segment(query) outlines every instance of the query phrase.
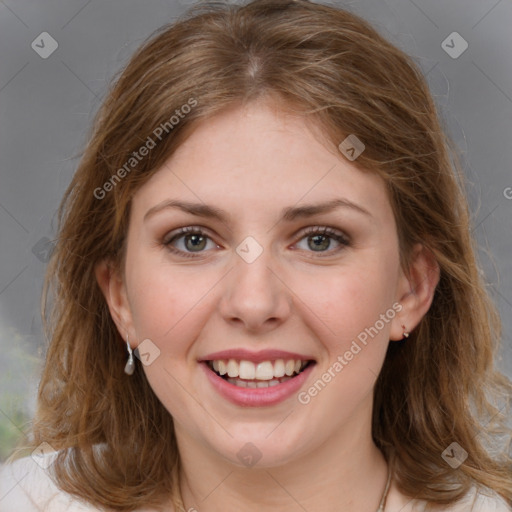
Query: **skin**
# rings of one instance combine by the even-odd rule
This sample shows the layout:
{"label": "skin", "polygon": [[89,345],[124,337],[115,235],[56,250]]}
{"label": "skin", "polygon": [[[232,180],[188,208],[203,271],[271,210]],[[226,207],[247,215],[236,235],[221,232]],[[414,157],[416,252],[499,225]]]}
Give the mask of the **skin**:
{"label": "skin", "polygon": [[[375,512],[387,479],[387,464],[371,438],[372,392],[390,341],[403,339],[403,324],[411,332],[429,308],[439,277],[438,267],[429,252],[417,245],[408,279],[400,269],[397,228],[383,181],[373,173],[360,171],[340,153],[323,142],[310,122],[281,112],[264,100],[234,107],[197,126],[191,136],[133,197],[124,278],[109,269],[106,261],[98,265],[96,275],[120,333],[134,348],[147,337],[160,349],[160,355],[144,369],[151,387],[174,419],[182,466],[181,489],[186,509],[193,507],[201,512],[235,510]],[[306,405],[299,403],[296,395],[270,407],[244,408],[227,401],[214,390],[196,361],[209,353],[232,348],[245,348],[253,351],[275,348],[313,356],[317,364],[301,390],[306,390],[348,349],[356,336],[395,304],[400,303],[403,309]],[[368,210],[369,216],[348,207],[291,222],[279,220],[282,208],[322,202],[341,196]],[[162,210],[144,222],[143,217],[150,208],[170,198],[214,205],[233,216],[226,223],[173,209]],[[165,244],[180,227],[202,225],[208,237],[198,251],[187,236],[174,240],[174,247],[193,257],[188,258],[171,253]],[[303,235],[304,228],[329,226],[350,238],[346,247],[329,237],[316,251],[311,235]],[[264,249],[261,255],[250,265],[236,253],[236,247],[249,235]],[[253,468],[244,467],[236,453],[250,441],[263,456]],[[392,485],[387,504],[394,507],[408,502]]]}

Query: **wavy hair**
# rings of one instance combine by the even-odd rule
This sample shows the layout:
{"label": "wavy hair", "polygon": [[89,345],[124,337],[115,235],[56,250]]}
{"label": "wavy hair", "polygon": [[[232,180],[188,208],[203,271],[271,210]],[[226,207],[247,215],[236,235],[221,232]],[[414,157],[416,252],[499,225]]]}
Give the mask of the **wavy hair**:
{"label": "wavy hair", "polygon": [[[319,127],[334,152],[349,133],[364,141],[366,149],[354,163],[362,172],[376,172],[385,182],[397,224],[402,268],[407,272],[414,244],[420,242],[433,253],[440,268],[440,279],[430,308],[406,342],[390,343],[374,392],[372,436],[388,462],[395,453],[395,480],[400,491],[413,498],[428,500],[430,506],[456,503],[475,482],[498,492],[512,505],[511,458],[508,452],[493,453],[492,443],[500,433],[511,437],[502,408],[509,407],[512,383],[495,369],[493,358],[501,340],[501,322],[479,272],[464,179],[455,146],[446,134],[424,78],[413,59],[385,39],[368,22],[343,9],[302,0],[255,0],[243,6],[212,2],[198,6],[173,23],[163,27],[145,41],[113,83],[97,115],[77,169],[59,207],[57,242],[48,267],[42,298],[43,323],[49,340],[30,443],[35,447],[44,440],[60,451],[52,472],[58,487],[99,507],[128,512],[139,506],[158,506],[170,499],[181,508],[178,483],[179,459],[172,418],[151,389],[140,364],[130,378],[122,372],[126,359],[125,345],[113,321],[95,275],[95,266],[106,258],[123,273],[131,197],[173,153],[200,122],[230,107],[270,97],[279,109],[299,114]],[[114,175],[159,126],[167,126],[155,147],[120,179],[112,182]],[[443,460],[441,453],[455,440],[469,455],[457,470]],[[196,106],[171,129],[169,122],[172,114],[193,100]],[[98,193],[110,181],[109,193]]]}

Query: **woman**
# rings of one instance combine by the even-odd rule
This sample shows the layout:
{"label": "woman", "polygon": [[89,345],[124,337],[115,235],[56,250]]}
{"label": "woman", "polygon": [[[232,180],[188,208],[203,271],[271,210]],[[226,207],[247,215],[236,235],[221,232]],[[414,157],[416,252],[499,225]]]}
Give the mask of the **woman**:
{"label": "woman", "polygon": [[451,155],[426,84],[414,63],[361,19],[345,11],[301,0],[256,0],[243,7],[212,4],[163,29],[136,53],[114,86],[99,113],[91,140],[61,206],[58,242],[48,269],[47,293],[54,292],[49,328],[51,339],[41,383],[30,455],[3,469],[1,510],[62,510],[283,510],[334,511],[512,510],[511,460],[506,453],[492,454],[488,442],[506,427],[504,412],[490,402],[510,395],[511,383],[493,368],[493,353],[498,349],[499,319],[479,276],[460,169]]}

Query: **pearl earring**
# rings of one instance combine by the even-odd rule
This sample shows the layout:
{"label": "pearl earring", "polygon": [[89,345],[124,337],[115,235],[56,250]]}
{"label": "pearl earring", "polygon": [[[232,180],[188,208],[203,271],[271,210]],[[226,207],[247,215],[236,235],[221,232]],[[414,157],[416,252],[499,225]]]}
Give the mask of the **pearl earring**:
{"label": "pearl earring", "polygon": [[128,335],[127,338],[127,348],[129,355],[128,360],[125,366],[124,371],[127,375],[131,375],[134,373],[135,365],[133,356],[133,352],[131,348],[128,339]]}

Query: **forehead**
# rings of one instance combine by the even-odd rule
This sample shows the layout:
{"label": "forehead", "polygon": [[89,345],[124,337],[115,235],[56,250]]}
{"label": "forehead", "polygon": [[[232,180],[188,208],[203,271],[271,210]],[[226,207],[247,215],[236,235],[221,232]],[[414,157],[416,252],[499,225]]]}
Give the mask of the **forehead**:
{"label": "forehead", "polygon": [[138,192],[134,198],[134,207],[141,215],[158,202],[170,198],[223,205],[223,209],[249,207],[266,211],[300,203],[310,203],[343,197],[375,211],[377,215],[383,215],[382,209],[391,210],[383,180],[373,172],[358,169],[334,148],[330,148],[322,138],[318,128],[305,118],[280,111],[271,104],[260,102],[254,102],[242,107],[234,107],[212,117],[198,122],[190,136]]}

